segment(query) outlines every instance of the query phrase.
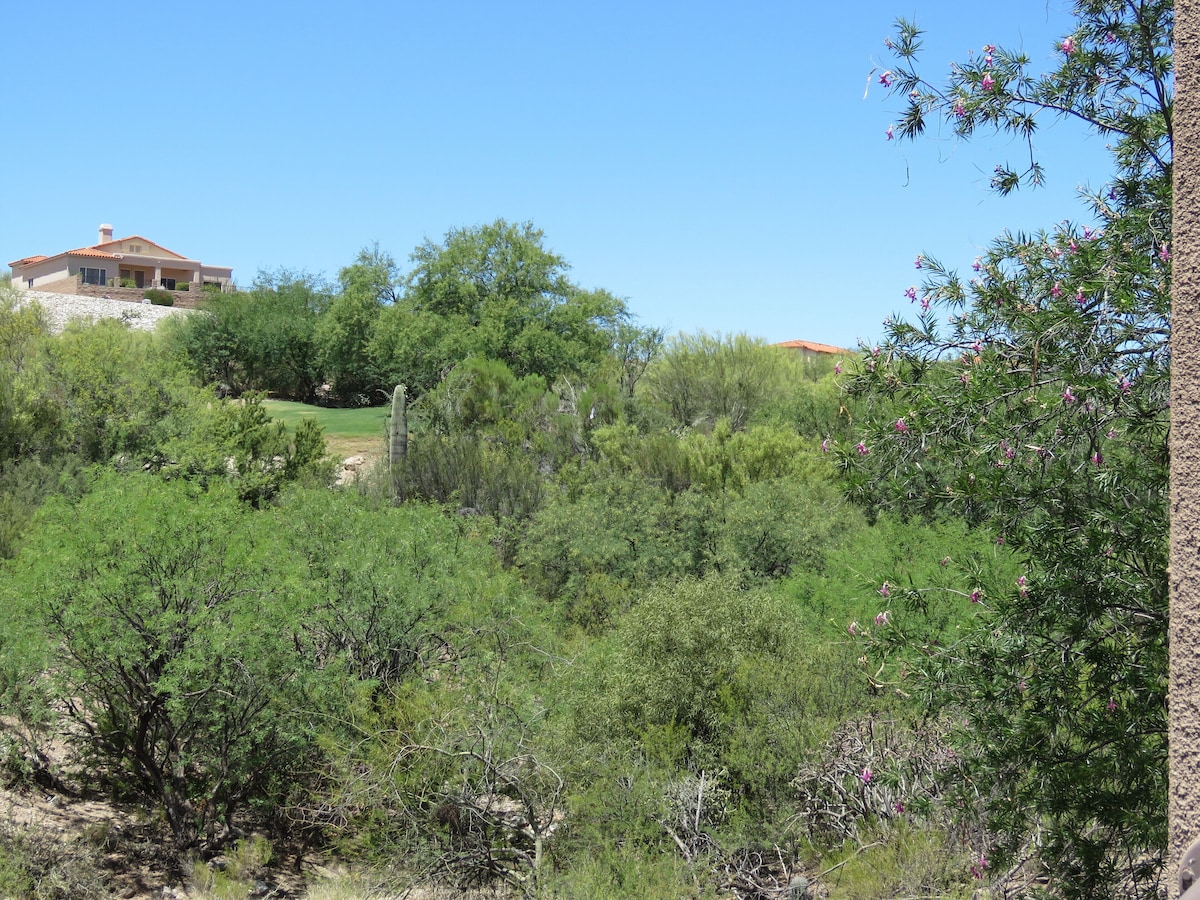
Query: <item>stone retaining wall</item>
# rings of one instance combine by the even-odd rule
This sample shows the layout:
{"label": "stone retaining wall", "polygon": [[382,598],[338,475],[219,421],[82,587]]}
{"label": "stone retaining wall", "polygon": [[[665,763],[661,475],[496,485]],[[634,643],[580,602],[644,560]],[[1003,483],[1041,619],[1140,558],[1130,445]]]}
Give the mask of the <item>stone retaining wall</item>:
{"label": "stone retaining wall", "polygon": [[26,290],[17,292],[18,303],[36,302],[46,311],[52,330],[60,333],[70,321],[81,319],[117,318],[127,322],[135,329],[153,330],[162,319],[174,315],[187,315],[189,310],[181,306],[168,307],[142,303],[139,291],[136,302],[128,300]]}

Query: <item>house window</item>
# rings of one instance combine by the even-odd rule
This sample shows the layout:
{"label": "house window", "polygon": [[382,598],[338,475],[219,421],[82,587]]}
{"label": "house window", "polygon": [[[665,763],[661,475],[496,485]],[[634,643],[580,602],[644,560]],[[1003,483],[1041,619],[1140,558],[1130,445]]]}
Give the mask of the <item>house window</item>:
{"label": "house window", "polygon": [[176,279],[172,278],[163,278],[161,280],[163,288],[169,290],[176,290]]}
{"label": "house window", "polygon": [[102,285],[107,285],[106,269],[80,267],[80,273],[83,283],[87,284]]}

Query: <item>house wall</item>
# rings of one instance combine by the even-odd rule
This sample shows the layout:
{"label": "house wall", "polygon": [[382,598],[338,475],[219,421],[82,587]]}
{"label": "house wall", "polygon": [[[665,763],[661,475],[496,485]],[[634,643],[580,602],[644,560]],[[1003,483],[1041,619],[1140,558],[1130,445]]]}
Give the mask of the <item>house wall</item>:
{"label": "house wall", "polygon": [[[67,260],[63,258],[47,260],[17,269],[13,269],[13,284],[23,289],[44,290],[55,290],[47,285],[56,284],[69,279]],[[35,279],[31,287],[28,282],[29,277]]]}
{"label": "house wall", "polygon": [[232,283],[232,269],[227,267],[207,266],[201,266],[201,281],[208,283],[215,282],[221,284],[223,288],[228,288]]}

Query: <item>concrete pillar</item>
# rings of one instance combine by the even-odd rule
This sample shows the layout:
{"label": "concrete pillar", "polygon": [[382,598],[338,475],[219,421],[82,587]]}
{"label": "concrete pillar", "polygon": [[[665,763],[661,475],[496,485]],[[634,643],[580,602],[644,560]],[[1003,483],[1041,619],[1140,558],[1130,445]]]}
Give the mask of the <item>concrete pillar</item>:
{"label": "concrete pillar", "polygon": [[1172,369],[1170,451],[1171,455],[1170,630],[1169,745],[1169,870],[1178,865],[1188,845],[1200,836],[1200,403],[1197,398],[1200,393],[1200,0],[1177,0],[1175,7],[1175,76],[1173,192],[1171,365]]}

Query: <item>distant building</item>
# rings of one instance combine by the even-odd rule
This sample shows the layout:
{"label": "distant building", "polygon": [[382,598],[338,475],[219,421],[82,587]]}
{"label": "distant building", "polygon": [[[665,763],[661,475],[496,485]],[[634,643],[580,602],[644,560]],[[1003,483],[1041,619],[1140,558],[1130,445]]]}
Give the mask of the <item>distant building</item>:
{"label": "distant building", "polygon": [[21,289],[73,294],[99,294],[110,288],[118,289],[122,287],[139,290],[158,288],[174,291],[199,290],[205,286],[224,291],[232,289],[232,268],[208,265],[173,252],[152,241],[136,235],[113,240],[113,226],[105,224],[99,227],[99,240],[97,244],[48,256],[34,255],[11,262],[12,284]]}
{"label": "distant building", "polygon": [[853,351],[830,345],[804,340],[793,340],[778,343],[773,345],[798,352],[807,360],[812,361],[828,358],[834,356],[853,357],[857,354]]}

